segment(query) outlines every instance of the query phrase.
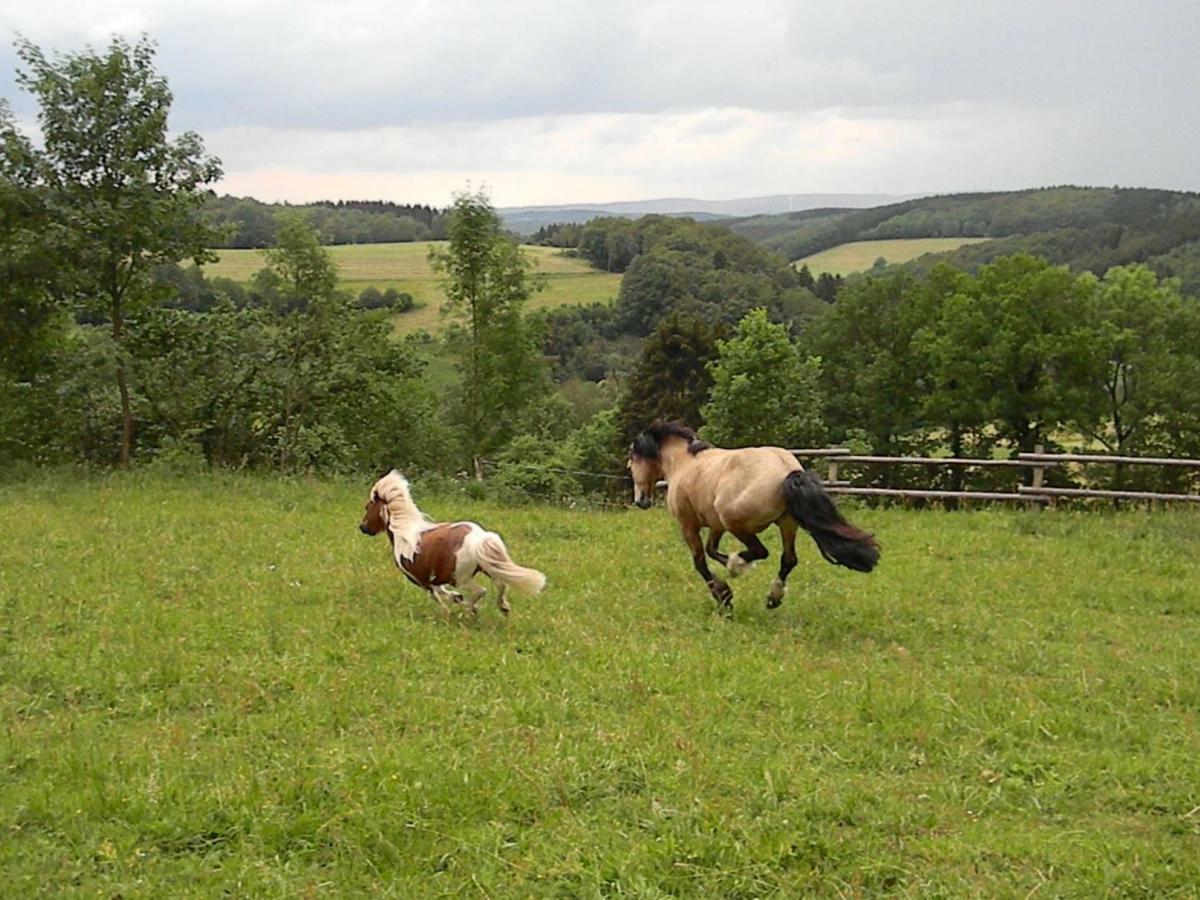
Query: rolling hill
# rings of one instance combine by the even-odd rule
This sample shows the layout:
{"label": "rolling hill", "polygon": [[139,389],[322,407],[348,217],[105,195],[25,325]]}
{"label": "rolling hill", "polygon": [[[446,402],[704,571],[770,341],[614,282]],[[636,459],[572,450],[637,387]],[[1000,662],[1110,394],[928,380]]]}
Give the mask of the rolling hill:
{"label": "rolling hill", "polygon": [[772,216],[754,216],[725,222],[726,227],[795,261],[848,244],[878,240],[954,239],[965,245],[936,257],[924,257],[909,264],[920,269],[942,259],[971,269],[1008,253],[1027,252],[1046,257],[1053,263],[1101,273],[1113,265],[1147,263],[1161,275],[1180,277],[1186,292],[1200,296],[1200,193],[1133,188],[1098,188],[1067,186],[1007,192],[962,194],[920,198],[864,210],[817,209]]}

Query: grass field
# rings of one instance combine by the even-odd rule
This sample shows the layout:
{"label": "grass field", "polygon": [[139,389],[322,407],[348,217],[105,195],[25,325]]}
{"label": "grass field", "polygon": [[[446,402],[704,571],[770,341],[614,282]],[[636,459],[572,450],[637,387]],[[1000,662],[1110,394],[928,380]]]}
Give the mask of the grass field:
{"label": "grass field", "polygon": [[[339,266],[340,287],[356,292],[371,285],[384,289],[391,287],[411,294],[420,306],[396,318],[397,333],[408,333],[423,328],[434,331],[442,326],[440,308],[444,300],[439,277],[431,268],[428,261],[429,242],[334,246],[328,248]],[[526,246],[522,249],[536,261],[536,270],[546,276],[546,289],[534,295],[526,308],[530,310],[611,300],[616,296],[622,276],[595,270],[584,260],[564,256],[554,247]],[[205,267],[205,275],[226,277],[245,282],[266,263],[260,250],[221,250],[219,261]]]}
{"label": "grass field", "polygon": [[815,275],[823,272],[845,275],[870,269],[876,260],[881,257],[894,264],[908,261],[928,253],[946,252],[968,244],[981,242],[987,238],[926,238],[861,241],[842,244],[793,262],[796,268],[806,264]]}
{"label": "grass field", "polygon": [[139,473],[75,478],[55,473],[0,487],[0,706],[5,724],[0,753],[0,861],[7,895],[520,897],[1073,896],[1194,896],[1200,873],[1200,516],[1193,512],[931,511],[852,509],[852,518],[879,533],[885,559],[870,577],[829,566],[807,545],[782,609],[764,609],[770,565],[742,579],[732,620],[715,615],[666,512],[509,508],[452,494],[416,496],[434,517],[475,517],[503,532],[517,560],[543,568],[551,582],[542,598],[517,598],[507,621],[489,604],[476,620],[447,618],[391,568],[386,542],[356,532],[368,484],[204,475],[191,480]]}

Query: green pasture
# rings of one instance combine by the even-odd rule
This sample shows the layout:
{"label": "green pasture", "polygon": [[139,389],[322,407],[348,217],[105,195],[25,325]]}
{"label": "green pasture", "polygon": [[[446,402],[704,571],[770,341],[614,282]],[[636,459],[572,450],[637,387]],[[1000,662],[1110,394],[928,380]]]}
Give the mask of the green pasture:
{"label": "green pasture", "polygon": [[[444,298],[440,277],[429,265],[428,252],[435,242],[401,243],[333,246],[328,248],[338,266],[341,288],[357,292],[368,286],[386,289],[390,287],[411,294],[419,305],[412,311],[396,316],[397,333],[406,334],[423,328],[433,332],[444,324],[440,311]],[[584,260],[565,256],[556,248],[529,245],[522,248],[536,263],[535,271],[545,275],[546,288],[531,298],[526,310],[609,301],[617,296],[621,275],[597,271]],[[263,255],[259,250],[219,250],[219,260],[204,267],[207,277],[227,277],[245,283],[266,264]]]}
{"label": "green pasture", "polygon": [[987,238],[960,237],[952,238],[892,239],[848,242],[795,261],[793,265],[797,267],[807,264],[813,274],[828,273],[834,275],[846,275],[870,269],[878,258],[882,257],[890,264],[903,263],[929,253],[947,252],[968,244],[981,242]]}
{"label": "green pasture", "polygon": [[416,499],[435,518],[475,518],[504,534],[516,559],[546,571],[550,587],[541,598],[516,598],[506,621],[489,601],[477,618],[447,617],[392,569],[386,542],[356,531],[368,483],[209,475],[47,473],[0,486],[0,713],[0,862],[7,896],[528,897],[1193,896],[1200,881],[1200,521],[1195,511],[923,511],[848,507],[852,518],[880,536],[884,561],[869,577],[827,565],[807,542],[782,609],[763,607],[775,557],[739,581],[733,618],[716,615],[666,512],[507,506],[417,484]]}

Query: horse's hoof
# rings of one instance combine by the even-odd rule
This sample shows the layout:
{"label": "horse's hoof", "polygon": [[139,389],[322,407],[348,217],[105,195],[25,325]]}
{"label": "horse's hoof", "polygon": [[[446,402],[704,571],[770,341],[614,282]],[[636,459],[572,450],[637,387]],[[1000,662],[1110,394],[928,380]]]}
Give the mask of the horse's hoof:
{"label": "horse's hoof", "polygon": [[719,605],[723,607],[732,607],[733,592],[726,582],[714,579],[712,582],[709,582],[710,592]]}
{"label": "horse's hoof", "polygon": [[782,597],[776,597],[768,596],[766,600],[766,607],[769,609],[774,609],[779,607],[782,603]]}

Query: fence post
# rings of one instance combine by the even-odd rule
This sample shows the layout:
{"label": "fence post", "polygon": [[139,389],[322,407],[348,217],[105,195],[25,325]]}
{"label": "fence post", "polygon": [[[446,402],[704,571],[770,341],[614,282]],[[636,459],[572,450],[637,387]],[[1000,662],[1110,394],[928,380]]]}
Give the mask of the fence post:
{"label": "fence post", "polygon": [[[1044,483],[1044,475],[1046,467],[1043,465],[1035,465],[1032,472],[1031,487],[1036,490],[1042,488]],[[1027,505],[1031,508],[1041,509],[1044,504],[1032,500]],[[1034,447],[1035,454],[1044,454],[1044,445],[1039,444]]]}
{"label": "fence post", "polygon": [[838,481],[839,470],[836,456],[828,458],[827,477],[827,481],[835,483]]}

